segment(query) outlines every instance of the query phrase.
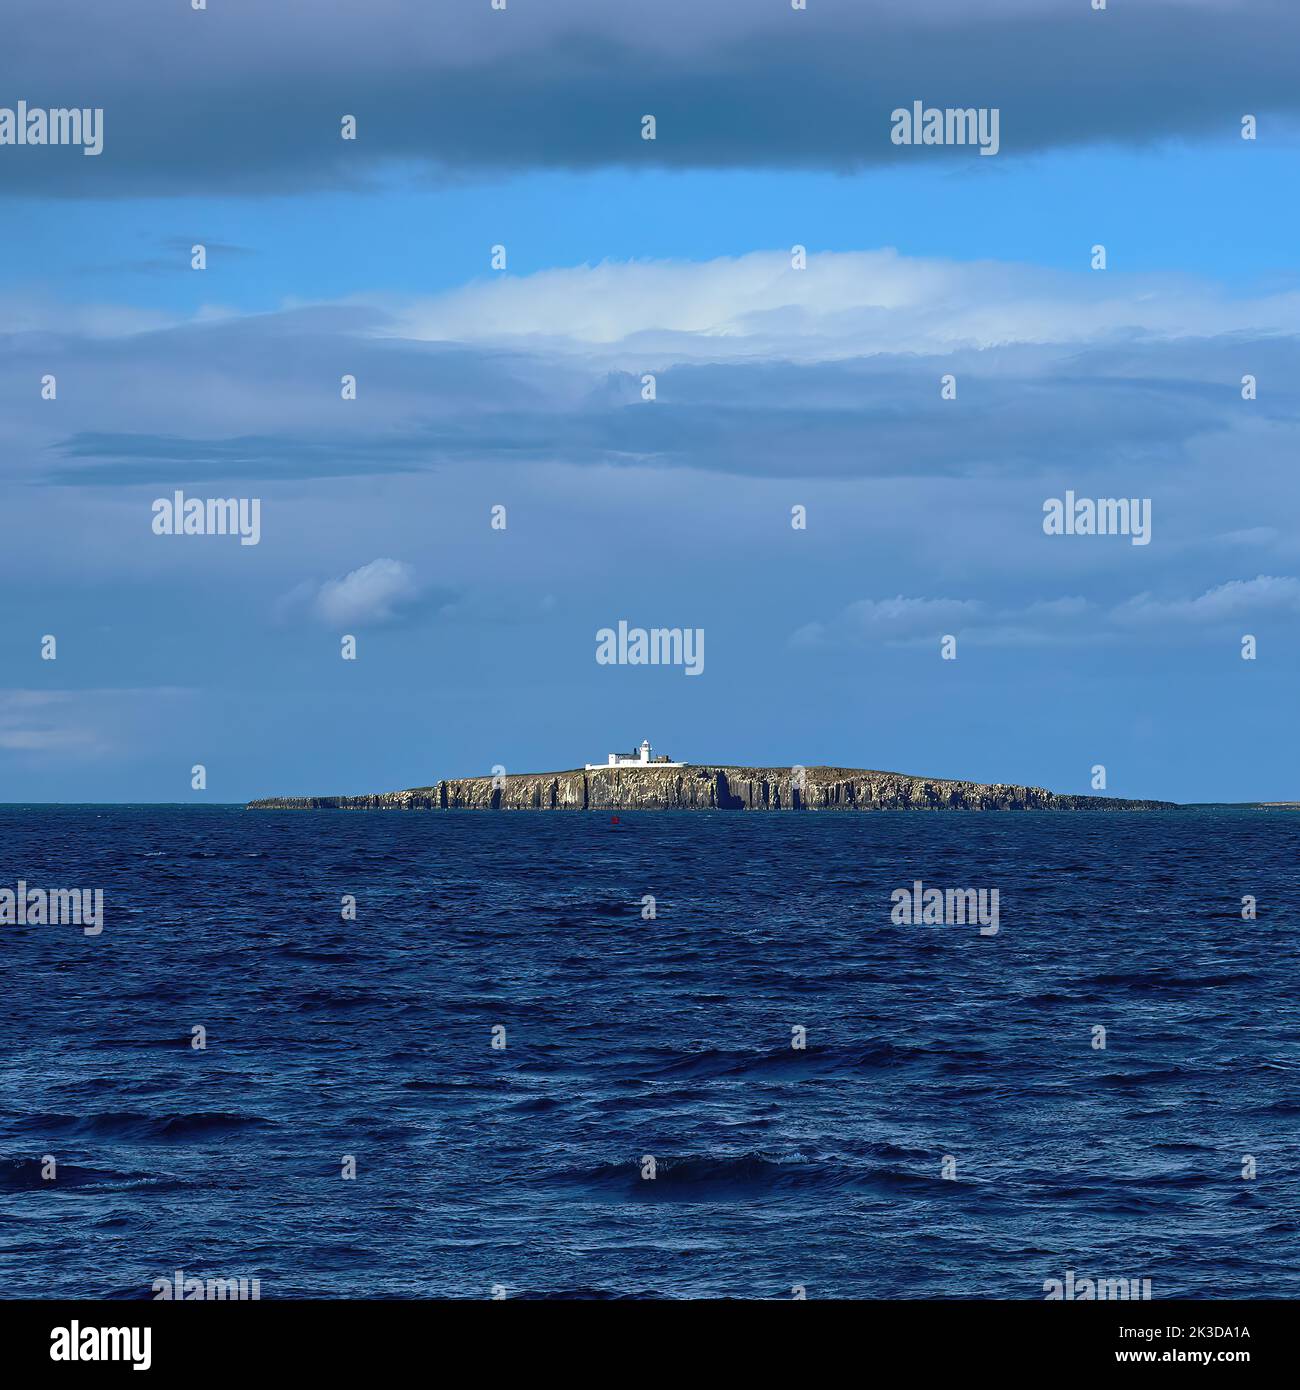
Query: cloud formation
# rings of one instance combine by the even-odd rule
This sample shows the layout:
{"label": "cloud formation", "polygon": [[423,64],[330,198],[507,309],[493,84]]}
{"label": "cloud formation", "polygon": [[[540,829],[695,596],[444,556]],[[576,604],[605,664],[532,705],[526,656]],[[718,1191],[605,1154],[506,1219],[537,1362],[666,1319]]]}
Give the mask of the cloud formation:
{"label": "cloud formation", "polygon": [[475,282],[431,299],[391,307],[393,334],[414,339],[492,343],[520,350],[581,353],[594,360],[628,368],[661,361],[737,361],[765,357],[807,362],[876,354],[938,353],[1022,344],[1083,344],[1130,339],[1169,339],[1239,332],[1292,333],[1300,321],[1300,293],[1290,289],[1236,296],[1207,281],[1185,276],[1056,271],[1006,262],[971,262],[904,256],[891,247],[877,250],[808,255],[805,269],[793,268],[791,251],[764,251],[703,261],[609,262]]}
{"label": "cloud formation", "polygon": [[[778,252],[708,262],[604,265],[468,287],[430,301],[309,306],[265,315],[212,317],[104,338],[75,325],[0,335],[0,404],[9,419],[12,469],[17,476],[66,484],[202,486],[246,478],[264,481],[412,473],[454,464],[565,464],[666,467],[762,477],[1034,476],[1067,469],[1065,487],[1103,470],[1184,468],[1196,448],[1248,448],[1257,459],[1284,447],[1299,422],[1300,301],[1289,291],[1234,296],[1203,280],[1042,271],[1020,265],[918,260],[889,251],[816,256],[799,272]],[[32,384],[49,372],[61,382],[58,406],[38,400]],[[343,374],[357,378],[356,400],[341,398]],[[1257,379],[1258,400],[1242,400],[1244,375]],[[957,399],[941,399],[940,380],[955,377]],[[656,376],[654,401],[643,399],[646,374]]]}
{"label": "cloud formation", "polygon": [[1260,576],[1250,580],[1235,580],[1216,586],[1193,598],[1163,599],[1149,593],[1138,595],[1115,608],[1110,615],[1113,622],[1123,625],[1194,624],[1207,627],[1272,615],[1291,616],[1300,615],[1300,579],[1290,576]]}
{"label": "cloud formation", "polygon": [[838,646],[936,644],[947,633],[983,646],[1075,645],[1141,634],[1144,642],[1163,636],[1181,641],[1193,629],[1220,634],[1230,625],[1274,617],[1300,617],[1300,578],[1262,575],[1250,580],[1233,580],[1213,587],[1198,596],[1167,599],[1145,592],[1108,606],[1076,595],[1018,605],[994,605],[983,601],[899,596],[886,600],[863,599],[852,602],[830,620],[808,623],[791,634],[790,645],[803,648]]}
{"label": "cloud formation", "polygon": [[413,567],[405,562],[381,557],[343,575],[316,585],[308,583],[302,584],[280,602],[280,616],[287,616],[296,610],[304,609],[323,624],[336,628],[389,625],[408,616],[423,595]]}
{"label": "cloud formation", "polygon": [[[992,0],[974,7],[954,0],[904,0],[867,6],[856,0],[817,0],[802,11],[743,0],[657,0],[654,5],[577,0],[455,7],[454,17],[421,1],[223,0],[202,12],[140,0],[88,7],[78,0],[18,0],[10,6],[0,87],[35,104],[98,106],[105,110],[105,151],[91,161],[66,150],[4,150],[3,191],[97,197],[209,191],[275,192],[364,187],[398,164],[456,178],[477,172],[629,166],[858,169],[900,159],[961,160],[975,152],[936,147],[901,149],[889,141],[889,112],[912,103],[1000,108],[1003,157],[1101,141],[1144,145],[1170,137],[1235,137],[1243,112],[1292,120],[1300,108],[1293,58],[1300,44],[1300,12],[1286,0],[1168,0],[1096,11],[1077,0]],[[357,141],[338,138],[343,114],[358,117]],[[641,139],[641,117],[656,115],[657,140]]]}
{"label": "cloud formation", "polygon": [[0,689],[0,751],[38,757],[67,754],[71,759],[110,754],[115,748],[125,726],[146,721],[140,712],[147,707],[151,710],[152,728],[157,729],[157,711],[192,692],[180,687],[158,686],[145,688],[37,689],[12,688]]}

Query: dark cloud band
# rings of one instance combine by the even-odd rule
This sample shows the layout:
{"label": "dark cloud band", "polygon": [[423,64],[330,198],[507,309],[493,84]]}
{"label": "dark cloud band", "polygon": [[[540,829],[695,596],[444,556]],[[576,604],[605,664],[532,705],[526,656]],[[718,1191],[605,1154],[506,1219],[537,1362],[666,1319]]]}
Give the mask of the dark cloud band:
{"label": "dark cloud band", "polygon": [[[1171,137],[1237,137],[1243,114],[1278,114],[1277,137],[1300,109],[1294,62],[1300,49],[1300,7],[1271,0],[1239,0],[1230,6],[1191,0],[1096,12],[1085,4],[876,7],[818,4],[775,25],[769,13],[723,4],[704,30],[670,14],[655,28],[655,6],[615,24],[609,5],[568,4],[549,19],[477,5],[438,27],[428,5],[393,1],[379,7],[287,7],[281,12],[230,2],[201,17],[182,10],[109,26],[90,44],[85,31],[104,21],[82,11],[61,46],[47,4],[15,15],[0,73],[0,97],[105,108],[103,156],[74,161],[51,149],[0,149],[0,190],[85,196],[284,191],[363,186],[395,164],[414,164],[431,177],[520,170],[629,166],[859,169],[889,162],[973,160],[971,147],[900,145],[891,142],[891,111],[914,104],[999,110],[1001,157],[1094,142],[1148,143]],[[122,45],[146,35],[152,61],[133,63]],[[357,117],[357,140],[339,138],[344,114]],[[644,114],[656,117],[656,139],[641,139]]]}

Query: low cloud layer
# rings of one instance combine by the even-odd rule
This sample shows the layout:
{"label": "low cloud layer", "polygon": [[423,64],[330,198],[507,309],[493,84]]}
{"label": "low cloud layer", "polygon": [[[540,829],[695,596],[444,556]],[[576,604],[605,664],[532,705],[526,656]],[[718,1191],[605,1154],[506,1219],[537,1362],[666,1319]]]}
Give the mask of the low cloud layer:
{"label": "low cloud layer", "polygon": [[[10,473],[26,480],[66,484],[187,486],[421,472],[453,464],[646,466],[780,479],[1056,475],[1075,488],[1110,470],[1127,490],[1139,479],[1186,469],[1199,452],[1249,451],[1259,471],[1292,446],[1300,411],[1300,376],[1300,304],[1291,292],[1232,296],[1209,282],[921,260],[884,252],[814,256],[800,273],[778,252],[713,262],[609,265],[469,287],[429,302],[325,305],[246,317],[211,315],[147,332],[89,333],[79,319],[0,337],[0,405],[9,423]],[[58,379],[57,401],[39,398],[43,377]],[[344,399],[343,377],[355,377],[356,399]],[[942,399],[943,378],[954,380],[956,399]],[[1256,399],[1242,398],[1246,376],[1254,378]]]}
{"label": "low cloud layer", "polygon": [[[856,169],[902,159],[958,162],[974,151],[891,145],[889,112],[917,100],[936,105],[1000,108],[1002,159],[1049,148],[1104,142],[1146,145],[1169,137],[1234,139],[1243,112],[1260,115],[1271,140],[1284,135],[1300,106],[1294,71],[1300,14],[1288,0],[1167,0],[1095,11],[1083,0],[999,0],[974,6],[950,0],[907,0],[867,6],[852,0],[815,0],[804,10],[743,0],[659,0],[653,5],[585,0],[458,5],[453,16],[421,1],[216,0],[204,11],[137,0],[96,7],[69,0],[16,0],[7,16],[0,90],[34,104],[103,107],[105,150],[93,160],[69,150],[3,149],[2,192],[114,197],[216,191],[287,192],[366,185],[397,164],[452,178],[487,171],[628,166]],[[357,141],[338,138],[343,114],[357,116]],[[657,140],[641,139],[641,118],[649,112],[658,120]]]}
{"label": "low cloud layer", "polygon": [[1109,606],[1076,595],[1018,605],[998,605],[979,600],[896,596],[888,600],[864,599],[851,603],[831,619],[808,623],[791,634],[791,646],[807,649],[836,646],[938,644],[946,634],[983,646],[1075,645],[1140,637],[1142,641],[1183,641],[1194,632],[1220,637],[1229,629],[1256,622],[1300,619],[1300,578],[1262,575],[1250,580],[1230,580],[1195,596],[1169,598],[1145,592]]}
{"label": "low cloud layer", "polygon": [[610,262],[476,282],[430,300],[392,306],[392,334],[421,340],[488,343],[521,350],[582,354],[591,360],[626,369],[667,361],[738,361],[767,357],[803,362],[881,354],[945,353],[967,348],[1160,340],[1234,333],[1293,333],[1300,322],[1300,292],[1290,289],[1242,295],[1190,276],[1124,274],[1113,270],[1066,272],[1004,262],[966,262],[905,256],[886,248],[873,251],[810,254],[803,269],[795,268],[791,251],[767,251],[705,261]]}
{"label": "low cloud layer", "polygon": [[66,757],[71,762],[110,756],[145,732],[149,718],[141,713],[146,706],[154,710],[152,728],[157,729],[158,712],[180,705],[191,692],[179,687],[158,686],[146,688],[125,687],[56,689],[0,688],[0,751],[42,762],[48,758]]}

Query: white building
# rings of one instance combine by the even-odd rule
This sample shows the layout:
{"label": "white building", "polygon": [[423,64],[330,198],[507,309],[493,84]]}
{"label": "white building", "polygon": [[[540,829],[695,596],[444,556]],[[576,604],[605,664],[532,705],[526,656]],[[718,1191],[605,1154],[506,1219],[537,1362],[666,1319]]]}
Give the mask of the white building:
{"label": "white building", "polygon": [[607,762],[603,764],[585,764],[586,770],[599,770],[609,768],[636,767],[672,768],[685,766],[684,764],[670,761],[666,755],[661,755],[657,758],[651,757],[651,746],[648,740],[644,740],[639,748],[628,754],[609,753]]}

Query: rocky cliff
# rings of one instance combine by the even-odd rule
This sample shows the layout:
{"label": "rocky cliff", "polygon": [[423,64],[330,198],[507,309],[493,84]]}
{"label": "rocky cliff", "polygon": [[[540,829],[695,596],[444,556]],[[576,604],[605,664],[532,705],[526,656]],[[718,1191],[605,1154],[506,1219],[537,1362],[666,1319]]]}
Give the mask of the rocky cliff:
{"label": "rocky cliff", "polygon": [[491,777],[443,780],[432,786],[364,796],[289,797],[260,799],[249,803],[251,809],[436,810],[440,809],[553,810],[719,809],[724,810],[1134,810],[1173,809],[1174,802],[1054,794],[1043,788],[934,779],[868,770],[821,767],[804,768],[798,783],[793,768],[689,766],[659,769],[653,766],[504,776],[496,786]]}

